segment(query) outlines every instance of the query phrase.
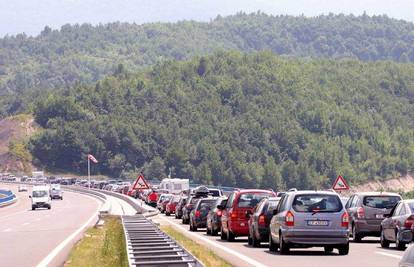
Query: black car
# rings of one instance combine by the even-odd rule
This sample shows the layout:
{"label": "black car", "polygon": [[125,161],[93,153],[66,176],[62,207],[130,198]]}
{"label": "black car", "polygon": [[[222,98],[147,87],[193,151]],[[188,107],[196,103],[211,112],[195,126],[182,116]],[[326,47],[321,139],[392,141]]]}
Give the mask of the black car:
{"label": "black car", "polygon": [[225,206],[227,202],[227,198],[219,198],[214,205],[210,210],[207,216],[207,226],[206,231],[207,235],[211,235],[210,234],[214,236],[218,234],[221,230],[221,220],[222,210],[217,208],[217,206]]}
{"label": "black car", "polygon": [[190,220],[190,214],[198,200],[202,198],[208,198],[209,196],[209,189],[204,186],[200,186],[195,189],[194,190],[194,194],[189,197],[185,206],[183,207],[182,212],[183,212],[182,217],[182,223],[184,224],[188,224]]}
{"label": "black car", "polygon": [[175,214],[175,218],[177,219],[181,219],[183,214],[183,207],[186,205],[188,197],[186,196],[182,196],[179,201],[176,207]]}
{"label": "black car", "polygon": [[265,198],[260,201],[255,208],[252,213],[248,213],[245,215],[249,217],[248,226],[249,224],[249,229],[248,244],[255,247],[259,247],[261,242],[268,242],[269,236],[269,225],[271,220],[273,216],[273,211],[277,206],[281,197],[268,197],[270,198]]}
{"label": "black car", "polygon": [[198,228],[205,228],[207,224],[207,217],[208,213],[216,202],[216,199],[212,198],[202,198],[198,200],[190,214],[190,222],[189,220],[190,227],[190,231],[197,231]]}

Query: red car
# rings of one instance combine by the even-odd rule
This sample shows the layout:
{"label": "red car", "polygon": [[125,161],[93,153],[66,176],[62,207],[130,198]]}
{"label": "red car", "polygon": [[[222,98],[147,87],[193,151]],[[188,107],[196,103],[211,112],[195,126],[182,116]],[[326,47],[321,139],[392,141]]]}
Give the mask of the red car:
{"label": "red car", "polygon": [[246,212],[249,211],[249,216],[255,207],[263,198],[268,197],[275,197],[276,193],[270,190],[248,189],[234,191],[229,197],[227,203],[225,207],[219,206],[218,208],[222,209],[221,226],[222,229],[221,234],[221,239],[223,240],[234,241],[234,237],[245,236],[249,236],[248,217]]}
{"label": "red car", "polygon": [[170,216],[170,214],[175,213],[176,207],[180,199],[180,196],[178,195],[174,195],[167,204],[166,206],[165,213],[166,216]]}

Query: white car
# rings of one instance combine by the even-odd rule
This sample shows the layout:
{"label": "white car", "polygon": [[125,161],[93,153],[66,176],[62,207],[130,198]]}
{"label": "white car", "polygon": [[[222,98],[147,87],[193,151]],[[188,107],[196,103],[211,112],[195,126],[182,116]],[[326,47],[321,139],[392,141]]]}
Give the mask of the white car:
{"label": "white car", "polygon": [[18,188],[18,192],[27,192],[28,190],[26,185],[19,185]]}

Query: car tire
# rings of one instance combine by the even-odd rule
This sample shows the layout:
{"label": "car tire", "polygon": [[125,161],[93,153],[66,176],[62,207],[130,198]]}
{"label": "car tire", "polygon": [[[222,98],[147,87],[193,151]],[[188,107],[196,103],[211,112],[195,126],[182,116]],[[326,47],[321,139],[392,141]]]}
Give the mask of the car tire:
{"label": "car tire", "polygon": [[211,235],[211,231],[207,225],[206,230],[206,235]]}
{"label": "car tire", "polygon": [[396,238],[396,246],[397,250],[404,250],[406,247],[406,243],[403,242],[399,240],[400,238],[400,234],[398,230],[397,229]]}
{"label": "car tire", "polygon": [[386,239],[384,234],[383,229],[381,229],[380,242],[382,248],[389,248],[390,242]]}
{"label": "car tire", "polygon": [[221,235],[220,236],[221,240],[226,240],[226,236],[224,232],[225,231],[221,231]]}
{"label": "car tire", "polygon": [[249,233],[248,240],[248,245],[251,246],[252,244],[252,239]]}
{"label": "car tire", "polygon": [[286,243],[283,238],[282,234],[280,232],[279,237],[279,244],[280,254],[283,255],[289,254],[290,247]]}
{"label": "car tire", "polygon": [[261,243],[259,239],[258,240],[253,232],[252,237],[252,246],[255,247],[260,247]]}
{"label": "car tire", "polygon": [[278,248],[276,244],[274,243],[270,232],[269,235],[269,251],[273,252],[277,252]]}
{"label": "car tire", "polygon": [[170,216],[170,213],[169,212],[165,212],[166,217],[167,216]]}
{"label": "car tire", "polygon": [[211,235],[213,236],[217,236],[219,232],[218,230],[214,230],[214,226],[211,231]]}
{"label": "car tire", "polygon": [[346,244],[339,247],[338,248],[339,255],[348,255],[349,251],[349,243]]}
{"label": "car tire", "polygon": [[32,205],[32,210],[35,210],[37,208],[33,206]]}
{"label": "car tire", "polygon": [[49,211],[51,208],[50,204],[47,208],[48,208]]}
{"label": "car tire", "polygon": [[353,241],[357,243],[361,242],[362,237],[360,233],[358,233],[355,225],[352,226],[352,231]]}
{"label": "car tire", "polygon": [[331,246],[325,246],[324,249],[325,254],[329,254],[333,252],[333,247]]}
{"label": "car tire", "polygon": [[235,240],[235,236],[228,228],[227,237],[227,241],[229,242],[233,242]]}

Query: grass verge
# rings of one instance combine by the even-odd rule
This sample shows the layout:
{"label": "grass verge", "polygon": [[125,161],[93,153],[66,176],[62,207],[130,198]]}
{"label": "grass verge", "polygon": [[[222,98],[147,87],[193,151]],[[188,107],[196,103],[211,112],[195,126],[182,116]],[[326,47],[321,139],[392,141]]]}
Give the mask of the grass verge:
{"label": "grass verge", "polygon": [[197,258],[207,267],[222,267],[233,266],[218,256],[211,250],[205,247],[200,245],[192,240],[186,237],[182,234],[174,229],[170,226],[160,226],[161,230],[163,231],[176,241],[188,251]]}
{"label": "grass verge", "polygon": [[123,267],[127,267],[128,263],[125,240],[122,224],[120,218],[109,216],[105,218],[105,224],[101,227],[89,229],[83,238],[72,250],[70,254],[69,259],[64,266],[67,267],[87,267],[91,266],[110,267],[116,266]]}

